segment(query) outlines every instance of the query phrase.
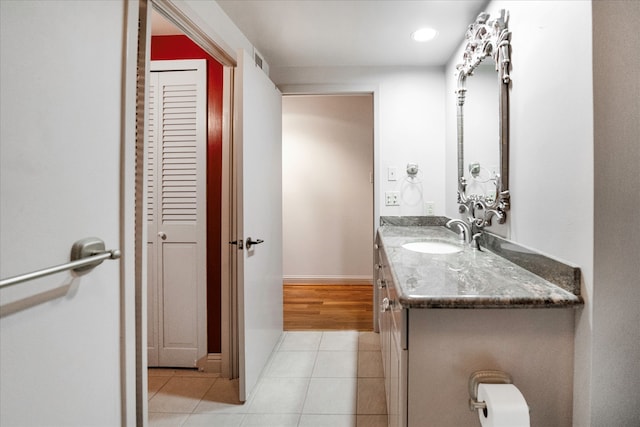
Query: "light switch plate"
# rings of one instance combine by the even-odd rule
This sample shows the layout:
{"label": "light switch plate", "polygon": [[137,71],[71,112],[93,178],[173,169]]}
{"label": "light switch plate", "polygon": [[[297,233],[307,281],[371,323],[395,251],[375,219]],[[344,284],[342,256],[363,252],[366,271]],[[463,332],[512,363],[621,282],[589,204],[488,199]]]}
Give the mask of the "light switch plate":
{"label": "light switch plate", "polygon": [[397,168],[395,167],[389,167],[388,170],[388,181],[396,181],[397,179]]}

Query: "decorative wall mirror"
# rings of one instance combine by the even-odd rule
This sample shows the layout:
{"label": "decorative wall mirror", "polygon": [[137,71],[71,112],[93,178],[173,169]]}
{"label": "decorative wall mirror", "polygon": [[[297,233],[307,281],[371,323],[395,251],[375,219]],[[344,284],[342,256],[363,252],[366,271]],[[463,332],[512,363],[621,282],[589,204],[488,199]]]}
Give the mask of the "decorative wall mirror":
{"label": "decorative wall mirror", "polygon": [[466,213],[471,223],[481,229],[490,225],[494,216],[500,224],[505,222],[510,201],[509,186],[509,103],[510,32],[507,28],[508,13],[502,9],[498,18],[491,20],[488,13],[482,12],[468,28],[465,35],[466,45],[463,56],[463,62],[457,65],[458,75],[457,100],[458,200],[460,213]]}

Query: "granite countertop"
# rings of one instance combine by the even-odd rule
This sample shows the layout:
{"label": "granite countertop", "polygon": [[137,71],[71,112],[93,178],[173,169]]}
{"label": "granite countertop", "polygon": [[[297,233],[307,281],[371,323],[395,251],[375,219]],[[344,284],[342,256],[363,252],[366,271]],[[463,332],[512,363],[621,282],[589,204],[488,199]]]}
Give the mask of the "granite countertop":
{"label": "granite countertop", "polygon": [[[412,226],[382,225],[378,230],[381,246],[389,262],[389,269],[395,283],[399,302],[404,308],[546,308],[578,306],[584,304],[581,297],[484,248],[479,251],[460,242],[457,234],[442,226]],[[464,251],[452,254],[429,254],[416,252],[403,248],[402,244],[426,239],[433,239],[462,246]]]}

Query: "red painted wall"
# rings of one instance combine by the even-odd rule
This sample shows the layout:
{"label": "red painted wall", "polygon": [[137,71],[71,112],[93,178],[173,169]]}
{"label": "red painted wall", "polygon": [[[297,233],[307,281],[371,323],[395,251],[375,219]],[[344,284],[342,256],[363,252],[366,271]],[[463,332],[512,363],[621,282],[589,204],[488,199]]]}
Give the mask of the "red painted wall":
{"label": "red painted wall", "polygon": [[223,66],[183,34],[174,36],[153,36],[151,44],[151,60],[207,59],[207,261],[207,307],[208,353],[221,353],[221,249],[220,245],[221,237],[221,218],[222,144],[222,114]]}

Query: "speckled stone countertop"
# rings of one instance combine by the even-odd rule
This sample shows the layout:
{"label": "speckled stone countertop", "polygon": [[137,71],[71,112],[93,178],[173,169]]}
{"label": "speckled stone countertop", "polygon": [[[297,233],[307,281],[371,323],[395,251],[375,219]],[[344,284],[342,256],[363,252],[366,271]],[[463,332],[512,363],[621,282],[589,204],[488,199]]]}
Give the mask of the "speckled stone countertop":
{"label": "speckled stone countertop", "polygon": [[[470,248],[459,241],[458,234],[434,222],[417,226],[383,225],[378,229],[379,242],[389,263],[389,270],[395,283],[399,302],[404,308],[546,308],[578,306],[584,304],[581,297],[543,278],[484,248],[480,251]],[[461,252],[450,254],[430,254],[415,252],[401,247],[406,243],[425,240],[432,239],[459,245],[465,249]]]}

